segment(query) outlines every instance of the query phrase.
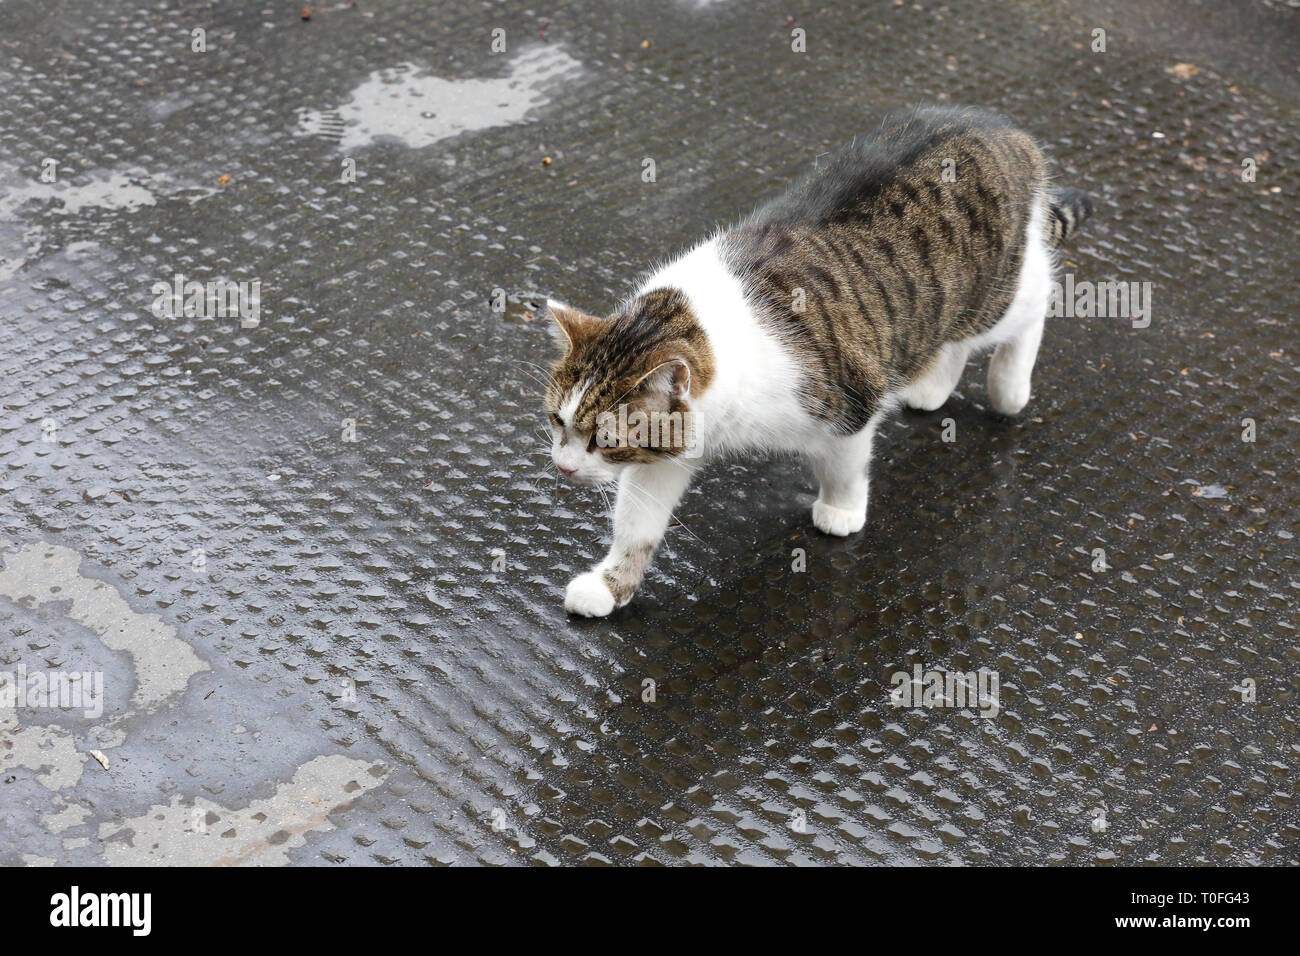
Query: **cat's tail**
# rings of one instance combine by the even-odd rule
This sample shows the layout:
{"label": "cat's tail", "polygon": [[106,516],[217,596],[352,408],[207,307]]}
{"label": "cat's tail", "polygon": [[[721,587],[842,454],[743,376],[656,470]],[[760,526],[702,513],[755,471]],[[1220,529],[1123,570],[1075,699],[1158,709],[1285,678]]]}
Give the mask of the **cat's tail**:
{"label": "cat's tail", "polygon": [[1049,238],[1052,245],[1057,246],[1074,235],[1080,226],[1094,211],[1093,200],[1085,193],[1077,188],[1051,188],[1048,193],[1049,227]]}

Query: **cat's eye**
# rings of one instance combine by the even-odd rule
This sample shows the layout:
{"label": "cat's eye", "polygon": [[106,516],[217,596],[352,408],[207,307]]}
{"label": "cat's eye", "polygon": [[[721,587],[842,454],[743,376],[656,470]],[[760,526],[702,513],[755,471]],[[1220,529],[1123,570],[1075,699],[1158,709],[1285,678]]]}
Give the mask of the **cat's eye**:
{"label": "cat's eye", "polygon": [[549,416],[553,426],[559,428],[563,428],[563,421],[555,412],[551,412]]}
{"label": "cat's eye", "polygon": [[597,446],[597,434],[593,432],[587,444],[587,453],[595,453]]}

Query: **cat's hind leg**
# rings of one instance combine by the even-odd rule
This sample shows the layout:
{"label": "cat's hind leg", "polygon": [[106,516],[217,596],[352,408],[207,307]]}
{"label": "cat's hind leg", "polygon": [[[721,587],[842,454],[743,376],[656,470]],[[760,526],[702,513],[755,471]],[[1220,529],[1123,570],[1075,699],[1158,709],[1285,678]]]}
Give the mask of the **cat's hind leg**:
{"label": "cat's hind leg", "polygon": [[1032,374],[1042,336],[1051,294],[1053,265],[1045,242],[1041,208],[1034,214],[1027,232],[1027,244],[1016,293],[1008,310],[992,331],[999,343],[990,361],[987,381],[990,404],[996,412],[1005,415],[1017,415],[1030,399]]}
{"label": "cat's hind leg", "polygon": [[837,536],[845,536],[860,531],[865,524],[868,503],[870,455],[873,437],[881,415],[877,414],[864,429],[853,435],[824,439],[820,447],[809,453],[815,474],[820,484],[819,495],[812,508],[813,524],[824,533]]}
{"label": "cat's hind leg", "polygon": [[936,410],[945,403],[958,383],[966,364],[970,349],[969,345],[961,342],[951,342],[944,345],[928,368],[901,392],[901,398],[909,408],[926,411]]}
{"label": "cat's hind leg", "polygon": [[1041,339],[1044,326],[1044,316],[1040,317],[1024,325],[1015,335],[999,344],[990,361],[988,373],[988,392],[990,404],[995,411],[1003,415],[1012,416],[1022,411],[1030,398],[1032,373]]}

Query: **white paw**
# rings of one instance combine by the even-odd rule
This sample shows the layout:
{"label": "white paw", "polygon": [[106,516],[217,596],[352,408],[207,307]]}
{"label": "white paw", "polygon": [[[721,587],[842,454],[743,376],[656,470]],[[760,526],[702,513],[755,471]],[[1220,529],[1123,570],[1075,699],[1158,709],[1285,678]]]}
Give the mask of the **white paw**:
{"label": "white paw", "polygon": [[951,394],[952,389],[946,389],[923,382],[911,385],[904,394],[904,402],[910,409],[926,411],[933,411],[945,404]]}
{"label": "white paw", "polygon": [[573,578],[566,587],[565,608],[567,612],[588,617],[603,617],[608,615],[614,610],[615,600],[604,580],[602,573],[595,571],[590,571]]}
{"label": "white paw", "polygon": [[819,500],[814,503],[812,510],[813,524],[822,532],[830,535],[845,536],[858,532],[864,527],[866,518],[866,501],[860,507],[845,509],[828,505]]}
{"label": "white paw", "polygon": [[1031,389],[1029,380],[1011,381],[1005,378],[990,377],[988,392],[991,406],[1000,414],[1010,416],[1017,415],[1027,405]]}

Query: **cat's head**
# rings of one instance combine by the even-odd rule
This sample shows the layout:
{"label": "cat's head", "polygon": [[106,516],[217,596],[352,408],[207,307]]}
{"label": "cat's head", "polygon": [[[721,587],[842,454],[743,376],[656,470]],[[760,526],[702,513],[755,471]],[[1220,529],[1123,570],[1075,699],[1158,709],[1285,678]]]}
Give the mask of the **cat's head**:
{"label": "cat's head", "polygon": [[565,353],[553,366],[545,397],[545,407],[552,436],[552,457],[561,474],[582,484],[599,484],[614,480],[625,466],[682,455],[690,457],[698,451],[691,402],[707,385],[713,374],[712,357],[705,338],[682,292],[663,288],[638,297],[627,308],[602,319],[553,300],[547,303],[555,323],[554,334]]}

